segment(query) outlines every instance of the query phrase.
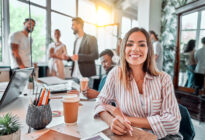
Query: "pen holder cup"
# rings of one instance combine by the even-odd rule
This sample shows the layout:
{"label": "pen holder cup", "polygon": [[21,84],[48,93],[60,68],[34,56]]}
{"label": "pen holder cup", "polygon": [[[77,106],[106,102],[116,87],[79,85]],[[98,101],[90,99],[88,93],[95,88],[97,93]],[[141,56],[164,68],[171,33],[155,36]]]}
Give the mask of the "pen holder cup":
{"label": "pen holder cup", "polygon": [[50,106],[50,104],[45,105],[41,106],[36,106],[32,104],[30,104],[27,111],[26,120],[27,125],[34,129],[39,130],[44,128],[51,122],[52,118],[52,114]]}

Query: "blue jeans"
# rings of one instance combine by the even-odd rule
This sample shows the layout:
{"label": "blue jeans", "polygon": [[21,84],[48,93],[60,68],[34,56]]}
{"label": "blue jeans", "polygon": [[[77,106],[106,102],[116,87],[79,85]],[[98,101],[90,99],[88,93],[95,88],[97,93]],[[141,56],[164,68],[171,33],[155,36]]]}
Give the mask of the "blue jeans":
{"label": "blue jeans", "polygon": [[193,80],[194,78],[194,72],[196,65],[188,65],[187,67],[187,71],[188,79],[185,86],[189,88],[193,88],[194,86]]}

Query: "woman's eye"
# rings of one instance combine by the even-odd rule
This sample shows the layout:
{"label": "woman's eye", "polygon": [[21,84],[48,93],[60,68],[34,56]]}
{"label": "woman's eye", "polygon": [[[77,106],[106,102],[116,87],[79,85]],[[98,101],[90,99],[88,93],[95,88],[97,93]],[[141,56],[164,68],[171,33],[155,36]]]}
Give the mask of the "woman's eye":
{"label": "woman's eye", "polygon": [[129,43],[125,46],[133,46],[133,44]]}
{"label": "woman's eye", "polygon": [[141,44],[138,46],[142,47],[145,47],[145,44]]}

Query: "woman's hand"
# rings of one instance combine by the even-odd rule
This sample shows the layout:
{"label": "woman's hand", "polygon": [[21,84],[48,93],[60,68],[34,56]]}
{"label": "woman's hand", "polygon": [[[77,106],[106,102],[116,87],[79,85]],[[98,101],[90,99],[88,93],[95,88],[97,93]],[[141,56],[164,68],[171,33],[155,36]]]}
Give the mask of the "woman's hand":
{"label": "woman's hand", "polygon": [[75,90],[71,90],[67,93],[70,94],[75,94],[79,95],[79,91]]}
{"label": "woman's hand", "polygon": [[133,131],[132,127],[131,126],[130,122],[127,121],[123,119],[124,118],[120,116],[116,116],[115,119],[114,117],[110,125],[111,131],[115,134],[119,135],[123,135],[129,132],[129,131]]}
{"label": "woman's hand", "polygon": [[54,48],[51,48],[50,51],[50,56],[51,58],[54,57]]}
{"label": "woman's hand", "polygon": [[67,60],[71,58],[68,56],[68,55],[64,54],[62,58],[62,60]]}
{"label": "woman's hand", "polygon": [[104,104],[105,109],[111,114],[115,117],[118,116],[119,116],[123,117],[119,109],[119,108],[113,106],[108,104]]}
{"label": "woman's hand", "polygon": [[71,56],[72,61],[78,61],[78,55],[77,54],[73,54],[75,55]]}
{"label": "woman's hand", "polygon": [[88,88],[87,91],[87,93],[85,95],[87,98],[92,99],[97,97],[99,93],[99,92],[93,89]]}

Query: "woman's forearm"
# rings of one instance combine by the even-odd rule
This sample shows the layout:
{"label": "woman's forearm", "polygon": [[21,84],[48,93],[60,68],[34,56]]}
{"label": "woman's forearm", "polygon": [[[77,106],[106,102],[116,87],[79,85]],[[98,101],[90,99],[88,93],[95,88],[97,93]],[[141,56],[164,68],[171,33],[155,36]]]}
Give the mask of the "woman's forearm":
{"label": "woman's forearm", "polygon": [[62,57],[58,56],[54,54],[50,55],[51,58],[54,58],[62,60]]}
{"label": "woman's forearm", "polygon": [[147,119],[148,118],[141,118],[131,117],[127,117],[128,119],[131,123],[131,125],[137,127],[142,128],[151,129],[151,127]]}
{"label": "woman's forearm", "polygon": [[99,113],[100,118],[104,121],[110,126],[111,126],[112,122],[112,121],[114,117],[107,112],[108,111],[104,111]]}

